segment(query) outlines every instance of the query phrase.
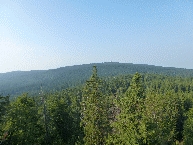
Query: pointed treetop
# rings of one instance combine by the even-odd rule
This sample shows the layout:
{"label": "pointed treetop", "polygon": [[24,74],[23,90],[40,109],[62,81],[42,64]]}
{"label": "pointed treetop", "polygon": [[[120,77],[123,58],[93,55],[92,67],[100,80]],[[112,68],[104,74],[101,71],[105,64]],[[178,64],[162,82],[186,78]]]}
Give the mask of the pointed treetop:
{"label": "pointed treetop", "polygon": [[142,76],[137,72],[136,72],[132,79],[131,85],[132,86],[128,89],[132,91],[131,92],[140,98],[144,98],[145,97],[144,94],[144,88],[142,82]]}
{"label": "pointed treetop", "polygon": [[93,66],[92,77],[93,78],[97,78],[97,67],[95,66]]}

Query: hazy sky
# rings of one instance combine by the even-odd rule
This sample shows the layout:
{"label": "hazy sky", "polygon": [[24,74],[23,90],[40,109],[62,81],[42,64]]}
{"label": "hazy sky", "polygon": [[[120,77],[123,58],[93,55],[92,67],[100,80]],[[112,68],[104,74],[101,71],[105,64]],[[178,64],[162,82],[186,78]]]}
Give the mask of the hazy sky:
{"label": "hazy sky", "polygon": [[151,64],[161,66],[166,66],[188,68],[193,68],[193,0],[0,0],[0,73],[4,72],[20,70],[32,70],[57,68],[69,65],[81,64],[112,61],[124,62],[139,64]]}

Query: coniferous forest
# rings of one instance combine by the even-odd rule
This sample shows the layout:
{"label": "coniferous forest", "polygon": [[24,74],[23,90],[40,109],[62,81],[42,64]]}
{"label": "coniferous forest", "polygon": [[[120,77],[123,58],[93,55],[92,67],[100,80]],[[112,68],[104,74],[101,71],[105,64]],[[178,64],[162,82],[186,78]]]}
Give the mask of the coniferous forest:
{"label": "coniferous forest", "polygon": [[[88,145],[175,145],[193,145],[193,77],[190,75],[167,75],[170,73],[126,73],[99,77],[97,67],[93,66],[92,74],[81,84],[68,86],[60,90],[50,91],[44,89],[44,85],[39,86],[39,95],[33,95],[26,93],[13,98],[9,95],[4,95],[5,93],[0,96],[0,144],[3,145]],[[80,77],[81,83],[83,80]]]}

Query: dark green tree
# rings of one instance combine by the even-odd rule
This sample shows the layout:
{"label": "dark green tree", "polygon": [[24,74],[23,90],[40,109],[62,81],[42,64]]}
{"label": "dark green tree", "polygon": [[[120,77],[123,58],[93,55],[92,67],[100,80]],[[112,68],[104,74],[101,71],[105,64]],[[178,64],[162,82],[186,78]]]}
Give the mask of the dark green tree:
{"label": "dark green tree", "polygon": [[4,143],[4,144],[15,145],[19,144],[26,145],[42,144],[44,131],[43,133],[43,128],[38,122],[39,117],[38,115],[38,111],[36,107],[35,101],[30,97],[26,96],[28,95],[22,95],[24,96],[20,96],[14,101],[10,103],[9,109],[7,112],[5,125],[4,126],[3,131],[8,133],[7,139]]}
{"label": "dark green tree", "polygon": [[73,133],[73,127],[72,129],[73,122],[72,118],[69,113],[68,108],[68,107],[65,101],[61,99],[54,98],[50,100],[48,100],[48,109],[50,120],[49,126],[50,132],[50,137],[52,141],[52,144],[59,144],[57,145],[68,143],[72,137]]}
{"label": "dark green tree", "polygon": [[6,140],[5,139],[6,132],[3,132],[2,128],[3,130],[3,126],[5,119],[6,111],[8,107],[9,103],[9,96],[7,96],[5,97],[0,95],[0,141]]}
{"label": "dark green tree", "polygon": [[188,111],[187,115],[187,119],[184,124],[184,133],[183,131],[184,139],[184,144],[187,145],[193,145],[193,108],[192,108]]}

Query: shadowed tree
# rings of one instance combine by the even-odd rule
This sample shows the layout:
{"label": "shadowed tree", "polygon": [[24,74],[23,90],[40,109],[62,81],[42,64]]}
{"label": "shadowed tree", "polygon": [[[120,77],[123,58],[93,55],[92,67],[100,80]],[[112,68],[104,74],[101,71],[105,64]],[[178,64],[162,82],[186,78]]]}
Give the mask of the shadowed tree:
{"label": "shadowed tree", "polygon": [[43,133],[43,128],[38,122],[38,120],[40,116],[38,116],[38,111],[35,104],[35,101],[31,98],[26,95],[22,95],[24,96],[20,96],[14,101],[10,103],[9,109],[7,112],[6,118],[6,122],[4,127],[3,130],[8,132],[7,140],[6,140],[4,144],[14,145],[19,144],[25,145],[36,144],[42,144],[44,131]]}

